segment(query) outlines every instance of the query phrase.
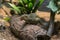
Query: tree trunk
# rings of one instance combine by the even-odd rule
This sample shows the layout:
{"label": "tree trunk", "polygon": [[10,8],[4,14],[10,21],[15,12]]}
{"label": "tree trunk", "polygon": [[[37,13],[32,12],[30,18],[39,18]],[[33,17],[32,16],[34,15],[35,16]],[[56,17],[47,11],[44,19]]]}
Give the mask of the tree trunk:
{"label": "tree trunk", "polygon": [[55,16],[55,12],[51,11],[50,20],[49,28],[47,34],[47,35],[51,37],[52,34],[54,29],[54,24]]}

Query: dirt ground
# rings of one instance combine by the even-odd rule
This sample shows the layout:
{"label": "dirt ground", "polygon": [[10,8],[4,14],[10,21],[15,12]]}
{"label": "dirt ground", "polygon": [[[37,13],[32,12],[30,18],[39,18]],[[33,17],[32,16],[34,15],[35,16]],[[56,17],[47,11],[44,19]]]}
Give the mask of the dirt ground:
{"label": "dirt ground", "polygon": [[[50,12],[49,12],[37,11],[36,14],[40,17],[45,18],[43,19],[49,20],[50,16]],[[55,19],[55,21],[60,21],[60,15],[56,14]]]}

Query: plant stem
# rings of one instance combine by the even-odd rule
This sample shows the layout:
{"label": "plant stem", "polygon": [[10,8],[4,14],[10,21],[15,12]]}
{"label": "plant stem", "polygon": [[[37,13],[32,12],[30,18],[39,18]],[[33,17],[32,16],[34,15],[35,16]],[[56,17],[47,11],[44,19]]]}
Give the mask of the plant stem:
{"label": "plant stem", "polygon": [[53,32],[54,28],[54,24],[55,16],[55,11],[54,13],[51,9],[50,20],[49,24],[50,22],[49,27],[47,34],[49,36],[51,36]]}

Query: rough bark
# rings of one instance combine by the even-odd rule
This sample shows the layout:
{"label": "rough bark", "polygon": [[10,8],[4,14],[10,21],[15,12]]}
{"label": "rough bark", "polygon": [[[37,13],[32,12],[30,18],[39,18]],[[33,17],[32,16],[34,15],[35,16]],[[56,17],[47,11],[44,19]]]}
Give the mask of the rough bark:
{"label": "rough bark", "polygon": [[[30,23],[26,23],[26,20],[21,20],[21,16],[13,16],[10,22],[11,26],[10,28],[13,34],[15,34],[15,36],[16,36],[22,40],[37,40],[37,36],[40,35],[46,35],[46,32],[48,32],[40,27],[42,26],[39,22],[36,24],[31,24],[29,20],[28,22]],[[33,22],[34,22],[34,21],[33,20]]]}

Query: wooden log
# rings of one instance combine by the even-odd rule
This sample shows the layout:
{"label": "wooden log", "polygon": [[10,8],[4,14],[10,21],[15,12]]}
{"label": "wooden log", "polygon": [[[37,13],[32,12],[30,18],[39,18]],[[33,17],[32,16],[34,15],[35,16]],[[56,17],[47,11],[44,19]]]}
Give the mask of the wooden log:
{"label": "wooden log", "polygon": [[[43,35],[41,36],[46,35],[47,31],[46,30],[41,28],[42,25],[38,24],[40,25],[36,24],[37,25],[33,24],[24,24],[27,22],[25,20],[21,20],[21,16],[13,16],[10,22],[11,26],[10,29],[11,31],[14,35],[22,40],[37,40],[37,36],[40,35],[40,36]],[[23,28],[23,26],[24,26],[24,27]],[[22,28],[22,29],[21,30],[21,28]]]}

